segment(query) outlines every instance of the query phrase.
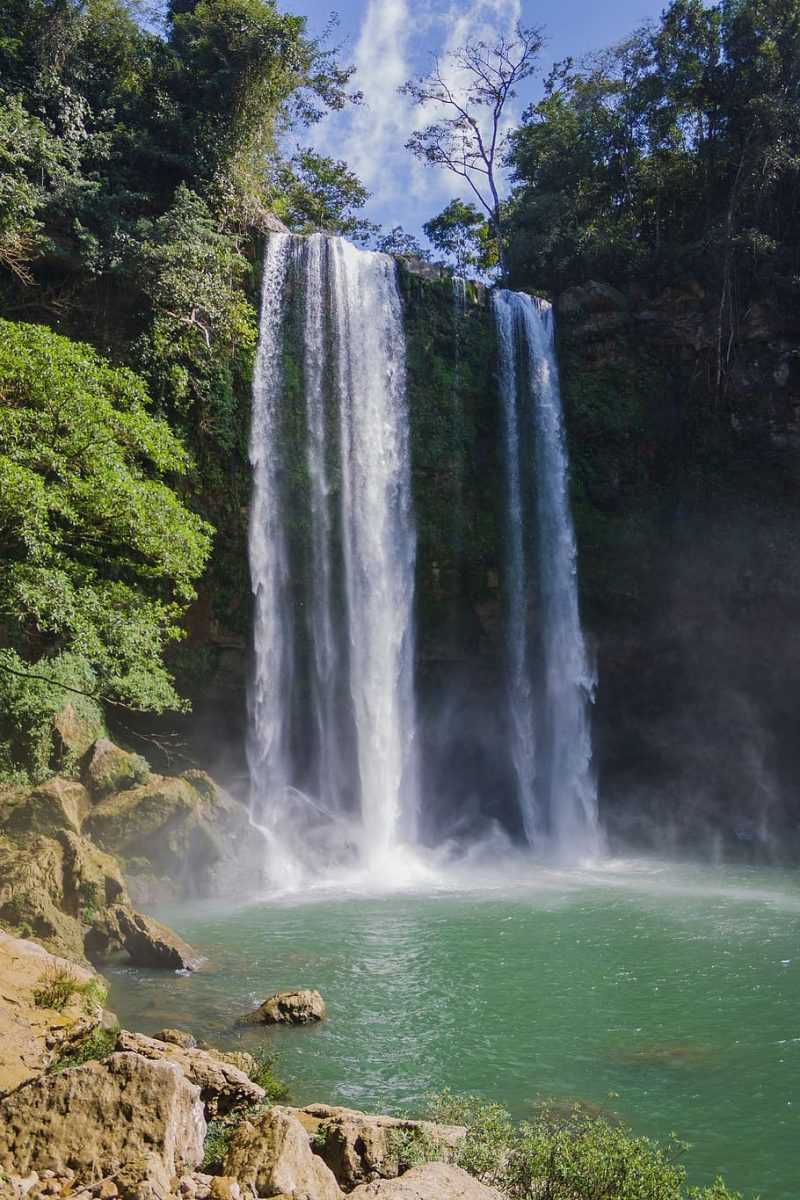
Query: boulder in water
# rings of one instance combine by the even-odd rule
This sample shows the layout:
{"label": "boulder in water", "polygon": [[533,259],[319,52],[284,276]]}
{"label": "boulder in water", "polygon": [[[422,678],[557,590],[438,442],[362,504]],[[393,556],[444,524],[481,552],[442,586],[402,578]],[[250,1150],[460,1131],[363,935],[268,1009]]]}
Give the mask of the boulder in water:
{"label": "boulder in water", "polygon": [[0,1167],[18,1174],[75,1171],[77,1181],[98,1179],[98,1169],[114,1179],[121,1194],[130,1200],[167,1200],[179,1174],[201,1162],[206,1128],[199,1088],[190,1082],[175,1063],[149,1060],[133,1053],[115,1053],[103,1062],[96,1061],[34,1080],[0,1101]]}
{"label": "boulder in water", "polygon": [[186,1049],[193,1049],[197,1047],[197,1043],[194,1037],[190,1032],[174,1028],[164,1028],[156,1036],[158,1041],[177,1046]]}
{"label": "boulder in water", "polygon": [[121,905],[107,909],[95,923],[86,938],[86,953],[95,959],[102,960],[113,949],[122,948],[136,965],[177,970],[197,970],[204,960],[187,943],[171,930],[154,919]]}
{"label": "boulder in water", "polygon": [[238,1024],[307,1024],[323,1020],[326,1015],[326,1006],[321,994],[312,988],[279,992],[269,997],[253,1012],[239,1018]]}
{"label": "boulder in water", "polygon": [[252,1120],[244,1120],[235,1131],[224,1164],[224,1174],[237,1180],[247,1194],[265,1198],[281,1196],[307,1197],[311,1200],[341,1200],[342,1194],[334,1176],[323,1160],[312,1152],[307,1133],[293,1114],[285,1109],[277,1106]]}

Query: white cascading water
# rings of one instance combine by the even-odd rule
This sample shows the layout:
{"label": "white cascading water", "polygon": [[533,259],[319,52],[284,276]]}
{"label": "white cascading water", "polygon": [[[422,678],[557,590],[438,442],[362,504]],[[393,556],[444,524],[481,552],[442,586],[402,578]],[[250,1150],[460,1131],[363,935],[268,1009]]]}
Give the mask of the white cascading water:
{"label": "white cascading water", "polygon": [[[588,709],[596,682],[588,658],[578,608],[576,547],[568,494],[568,470],[551,306],[524,293],[497,291],[494,296],[500,351],[500,389],[505,422],[509,522],[507,555],[509,619],[509,696],[512,731],[512,755],[518,780],[521,815],[530,842],[564,859],[595,855],[600,844]],[[525,554],[525,512],[521,485],[520,450],[529,440],[520,436],[520,422],[528,421],[534,449],[534,493],[538,611],[537,629],[543,676],[536,706],[531,675],[525,684],[519,673],[530,671],[527,605],[532,556]]]}
{"label": "white cascading water", "polygon": [[506,646],[510,731],[510,752],[516,780],[518,801],[525,834],[530,845],[537,845],[541,837],[541,817],[536,788],[536,743],[533,692],[528,641],[527,573],[524,539],[524,510],[522,484],[517,347],[518,343],[518,307],[515,294],[498,289],[492,296],[498,335],[499,363],[499,384],[502,412],[506,486]]}
{"label": "white cascading water", "polygon": [[[255,603],[255,669],[252,683],[250,757],[253,819],[265,830],[270,848],[269,876],[273,882],[292,886],[307,873],[341,865],[352,852],[369,872],[379,875],[396,866],[399,848],[414,841],[417,806],[415,735],[413,600],[416,541],[412,515],[404,336],[395,262],[390,257],[358,250],[341,239],[316,235],[307,239],[281,234],[270,236],[266,252],[259,346],[254,384],[251,448],[255,484],[250,529],[250,562]],[[308,688],[316,737],[316,770],[309,771],[306,737],[295,750],[291,731],[298,631],[292,624],[286,534],[289,505],[280,417],[284,393],[283,350],[288,310],[295,298],[304,305],[302,324],[309,553],[307,598]],[[355,756],[343,752],[350,729],[355,745]],[[340,608],[347,633],[346,645],[338,632]],[[341,564],[335,541],[338,518]]]}

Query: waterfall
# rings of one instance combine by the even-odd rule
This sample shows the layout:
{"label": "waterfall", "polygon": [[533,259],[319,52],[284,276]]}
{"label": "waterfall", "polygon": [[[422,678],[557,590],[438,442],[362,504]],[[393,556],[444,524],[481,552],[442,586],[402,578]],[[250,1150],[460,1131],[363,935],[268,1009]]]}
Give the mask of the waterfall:
{"label": "waterfall", "polygon": [[[516,774],[521,815],[529,842],[563,857],[581,857],[599,849],[596,787],[592,769],[588,708],[596,683],[589,663],[578,610],[576,547],[568,494],[568,466],[550,305],[521,293],[498,291],[494,296],[500,359],[500,389],[505,435],[507,504],[508,690],[511,725],[511,754]],[[527,600],[534,571],[538,604],[536,625],[538,654],[529,646]],[[523,504],[523,447],[533,443],[533,504]],[[534,513],[535,531],[526,532],[526,508]],[[541,679],[537,687],[532,661],[541,665]],[[527,437],[519,437],[523,421]]]}
{"label": "waterfall", "polygon": [[[254,479],[249,548],[255,614],[249,750],[253,818],[265,831],[270,849],[269,875],[288,884],[352,857],[379,873],[402,843],[414,842],[417,804],[415,735],[413,597],[416,543],[411,507],[410,459],[402,311],[394,261],[389,256],[361,251],[339,238],[271,235],[265,257],[259,344],[254,378],[251,451]],[[296,326],[302,343],[291,371],[284,365],[292,357],[291,328]],[[300,596],[307,612],[304,627],[291,617]],[[304,543],[304,553],[287,545],[287,528]],[[291,393],[297,366],[301,367],[302,397]],[[305,486],[297,485],[297,457],[305,463]]]}

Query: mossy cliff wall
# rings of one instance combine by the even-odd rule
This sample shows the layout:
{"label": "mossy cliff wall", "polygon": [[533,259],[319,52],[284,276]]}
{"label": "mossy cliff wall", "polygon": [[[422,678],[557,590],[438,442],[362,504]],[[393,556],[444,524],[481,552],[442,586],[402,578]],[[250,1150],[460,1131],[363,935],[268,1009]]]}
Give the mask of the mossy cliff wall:
{"label": "mossy cliff wall", "polygon": [[[750,308],[718,371],[713,302],[697,286],[655,296],[592,283],[557,300],[560,360],[570,453],[584,624],[598,663],[595,741],[603,811],[613,831],[660,846],[724,843],[748,854],[766,852],[790,838],[798,820],[791,781],[800,766],[800,732],[795,701],[800,683],[800,643],[792,636],[800,610],[798,450],[800,446],[800,329],[764,306]],[[399,275],[405,310],[413,482],[418,536],[417,573],[418,686],[427,814],[431,835],[458,819],[464,832],[480,816],[500,815],[513,827],[502,683],[502,560],[504,487],[494,325],[486,291],[471,285],[459,294],[448,277],[401,261]],[[206,765],[243,779],[242,738],[250,605],[246,560],[248,402],[241,399],[242,444],[208,477],[209,509],[220,526],[216,556],[183,653],[196,711],[184,732]],[[302,446],[301,329],[291,324],[285,357],[287,445]],[[303,503],[295,505],[290,532],[298,578],[302,581]],[[299,501],[306,486],[303,456],[295,449],[288,459],[289,487]]]}

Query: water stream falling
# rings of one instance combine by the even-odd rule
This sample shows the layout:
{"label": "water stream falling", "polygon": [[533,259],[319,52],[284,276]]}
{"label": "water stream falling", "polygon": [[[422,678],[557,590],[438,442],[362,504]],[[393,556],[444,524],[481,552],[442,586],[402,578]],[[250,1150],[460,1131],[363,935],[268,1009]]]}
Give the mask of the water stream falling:
{"label": "water stream falling", "polygon": [[[271,235],[266,251],[259,346],[254,383],[251,445],[254,485],[250,530],[250,563],[255,605],[255,665],[250,694],[251,726],[249,745],[253,817],[268,837],[270,881],[292,885],[309,872],[352,860],[379,874],[402,845],[414,842],[417,804],[415,734],[413,604],[415,533],[411,509],[404,338],[395,262],[388,256],[360,251],[339,238]],[[301,304],[300,351],[305,419],[304,448],[307,488],[296,489],[291,437],[285,431],[291,406],[287,312]],[[306,530],[304,555],[286,544],[289,529]],[[290,575],[299,556],[307,561],[305,593]],[[291,618],[301,594],[307,617],[304,630]]]}
{"label": "water stream falling", "polygon": [[[568,472],[551,306],[522,293],[498,290],[493,297],[498,333],[500,364],[500,388],[505,437],[507,504],[507,670],[512,753],[523,825],[530,844],[563,858],[590,856],[599,850],[596,786],[592,768],[588,708],[596,683],[589,663],[578,610],[576,548],[568,495]],[[524,503],[525,459],[528,446],[533,446],[533,504]],[[537,647],[530,646],[528,601],[535,579]]]}

